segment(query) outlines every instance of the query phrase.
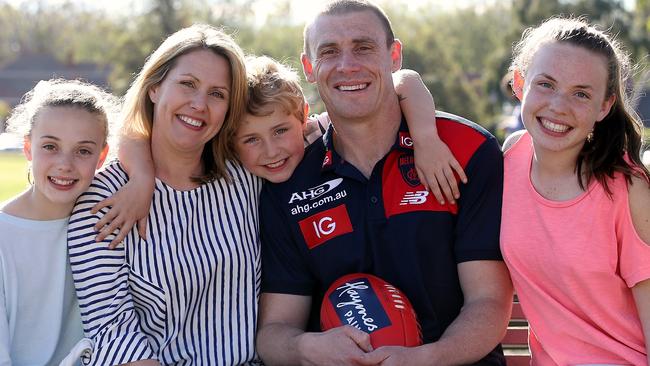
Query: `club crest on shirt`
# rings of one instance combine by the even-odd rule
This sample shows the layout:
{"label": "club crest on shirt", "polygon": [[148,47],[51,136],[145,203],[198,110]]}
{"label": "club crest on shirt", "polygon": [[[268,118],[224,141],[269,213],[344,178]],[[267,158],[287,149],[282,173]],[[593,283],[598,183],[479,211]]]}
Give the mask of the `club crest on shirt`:
{"label": "club crest on shirt", "polygon": [[413,187],[417,187],[421,183],[414,165],[414,156],[409,154],[402,154],[398,159],[398,164],[401,175],[403,179],[409,186]]}
{"label": "club crest on shirt", "polygon": [[328,150],[325,155],[323,160],[322,167],[323,168],[330,167],[328,166],[332,165],[332,154],[331,150]]}

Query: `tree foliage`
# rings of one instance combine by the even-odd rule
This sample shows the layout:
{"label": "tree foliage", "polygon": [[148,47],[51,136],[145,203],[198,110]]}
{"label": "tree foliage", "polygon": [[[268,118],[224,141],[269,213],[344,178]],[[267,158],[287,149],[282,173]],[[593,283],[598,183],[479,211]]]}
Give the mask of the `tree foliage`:
{"label": "tree foliage", "polygon": [[[53,5],[43,0],[25,3],[19,7],[0,1],[0,66],[16,57],[19,53],[31,51],[46,52],[66,61],[90,61],[111,67],[110,83],[117,94],[124,92],[150,52],[169,34],[181,27],[197,22],[206,22],[221,26],[233,35],[246,52],[273,57],[300,69],[299,57],[302,46],[302,23],[292,20],[292,0],[266,1],[258,0],[148,0],[142,11],[128,14],[110,14],[69,1]],[[512,44],[518,40],[524,28],[536,24],[553,15],[582,15],[608,29],[625,43],[635,60],[647,63],[650,46],[650,0],[637,0],[635,10],[626,9],[619,0],[521,0],[499,1],[484,6],[440,12],[435,0],[430,0],[430,6],[422,6],[416,11],[406,9],[403,3],[382,2],[391,18],[397,35],[404,44],[404,66],[419,71],[434,95],[438,107],[477,121],[489,127],[498,119],[508,98],[501,90],[502,79],[508,67]],[[305,85],[309,100],[318,106],[318,98],[313,86]],[[259,10],[262,5],[267,10],[262,19]]]}

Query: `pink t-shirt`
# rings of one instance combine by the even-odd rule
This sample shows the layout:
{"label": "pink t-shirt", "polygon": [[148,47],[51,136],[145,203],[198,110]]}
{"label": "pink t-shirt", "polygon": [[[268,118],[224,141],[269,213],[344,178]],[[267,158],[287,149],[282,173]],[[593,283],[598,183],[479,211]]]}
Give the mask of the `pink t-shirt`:
{"label": "pink t-shirt", "polygon": [[636,233],[631,220],[626,181],[620,173],[609,184],[613,194],[611,199],[602,186],[593,180],[586,192],[569,201],[553,201],[546,199],[536,192],[530,179],[530,172],[533,150],[530,136],[526,132],[504,156],[505,171],[501,234],[501,248],[523,310],[530,324],[529,342],[535,365],[620,364],[647,365],[647,360],[642,329],[630,287],[650,277],[650,248]]}

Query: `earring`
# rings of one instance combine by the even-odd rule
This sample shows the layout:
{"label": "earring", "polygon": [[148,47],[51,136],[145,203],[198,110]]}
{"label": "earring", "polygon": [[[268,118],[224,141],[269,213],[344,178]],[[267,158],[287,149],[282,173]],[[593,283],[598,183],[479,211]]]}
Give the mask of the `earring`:
{"label": "earring", "polygon": [[586,142],[589,143],[591,143],[593,140],[594,135],[593,130],[590,132],[589,132],[586,138]]}

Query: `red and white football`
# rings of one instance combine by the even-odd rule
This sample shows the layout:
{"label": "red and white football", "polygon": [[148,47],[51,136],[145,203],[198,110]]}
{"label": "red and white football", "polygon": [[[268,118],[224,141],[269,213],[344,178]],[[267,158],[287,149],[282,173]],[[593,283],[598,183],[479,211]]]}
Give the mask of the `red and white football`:
{"label": "red and white football", "polygon": [[417,346],[422,344],[421,330],[414,310],[408,298],[398,289],[380,278],[369,274],[356,273],[346,275],[334,281],[325,294],[321,307],[320,319],[322,331],[345,325],[350,325],[369,334],[372,346],[375,348],[383,346],[403,346],[410,347]]}

